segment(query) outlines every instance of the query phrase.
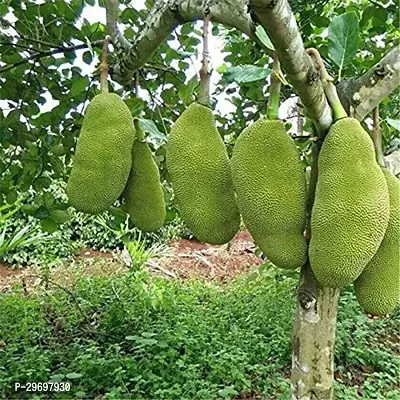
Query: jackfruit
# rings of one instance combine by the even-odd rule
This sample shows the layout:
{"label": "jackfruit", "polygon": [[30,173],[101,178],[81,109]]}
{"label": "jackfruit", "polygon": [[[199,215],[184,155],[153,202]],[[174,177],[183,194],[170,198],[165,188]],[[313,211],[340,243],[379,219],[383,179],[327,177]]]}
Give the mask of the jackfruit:
{"label": "jackfruit", "polygon": [[390,214],[388,226],[383,240],[377,252],[354,283],[355,292],[358,302],[365,311],[371,314],[378,315],[384,315],[392,312],[400,300],[400,182],[388,169],[384,168],[383,170],[388,186],[390,205]]}
{"label": "jackfruit", "polygon": [[129,214],[133,222],[137,228],[143,231],[149,232],[158,230],[163,226],[166,215],[166,209],[163,189],[160,180],[160,175],[157,165],[154,160],[149,146],[144,140],[144,134],[140,129],[136,129],[137,137],[132,148],[132,166],[129,178],[123,194],[125,205],[124,207]]}
{"label": "jackfruit", "polygon": [[180,214],[195,237],[200,241],[212,244],[223,244],[229,242],[239,229],[240,221],[240,215],[237,208],[231,175],[229,159],[222,139],[217,130],[212,112],[209,108],[197,103],[192,103],[180,116],[171,130],[167,149],[166,162]]}
{"label": "jackfruit", "polygon": [[125,187],[131,169],[131,151],[134,139],[134,132],[133,119],[129,109],[124,102],[118,95],[111,93],[103,93],[95,96],[87,108],[80,135],[78,139],[72,170],[68,182],[66,190],[69,198],[70,204],[80,211],[91,214],[97,214],[106,210],[118,199]]}
{"label": "jackfruit", "polygon": [[314,204],[311,217],[311,239],[309,249],[310,264],[318,282],[323,286],[341,288],[353,282],[376,253],[383,238],[388,224],[389,214],[389,198],[385,176],[375,160],[375,152],[372,140],[356,119],[344,118],[333,124],[322,145],[318,162],[318,177]]}
{"label": "jackfruit", "polygon": [[302,266],[307,260],[307,244],[304,234],[306,219],[306,207],[307,201],[305,173],[295,143],[285,130],[284,125],[281,121],[262,118],[245,129],[238,138],[234,147],[231,161],[234,185],[236,190],[239,208],[246,226],[258,247],[263,251],[271,262],[281,268],[293,269]]}

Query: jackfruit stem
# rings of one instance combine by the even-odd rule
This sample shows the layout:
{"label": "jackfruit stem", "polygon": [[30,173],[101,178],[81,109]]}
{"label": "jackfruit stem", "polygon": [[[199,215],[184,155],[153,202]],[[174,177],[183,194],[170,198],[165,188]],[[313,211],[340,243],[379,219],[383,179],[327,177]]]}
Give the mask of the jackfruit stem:
{"label": "jackfruit stem", "polygon": [[209,106],[210,100],[210,82],[209,61],[208,38],[208,28],[210,19],[209,11],[204,13],[203,36],[203,51],[202,66],[199,72],[200,78],[200,85],[198,102],[203,105]]}
{"label": "jackfruit stem", "polygon": [[139,85],[140,75],[139,71],[135,71],[137,72],[134,74],[135,79],[134,82],[134,92],[136,97],[139,97],[139,89],[140,91]]}
{"label": "jackfruit stem", "polygon": [[383,157],[382,144],[382,134],[379,123],[379,105],[373,109],[373,128],[371,132],[370,130],[370,135],[374,145],[376,156],[377,163],[381,166],[384,167],[385,165]]}
{"label": "jackfruit stem", "polygon": [[328,73],[326,69],[323,61],[317,49],[313,48],[309,48],[307,51],[308,55],[314,58],[315,63],[319,71],[322,84],[325,95],[332,110],[335,121],[341,119],[348,117],[348,116],[340,101],[335,85],[333,83],[333,79]]}
{"label": "jackfruit stem", "polygon": [[277,120],[278,118],[279,107],[280,97],[281,81],[279,78],[280,73],[281,73],[279,60],[276,54],[274,54],[273,67],[271,75],[271,81],[269,89],[269,95],[267,109],[267,118],[271,120]]}
{"label": "jackfruit stem", "polygon": [[134,120],[134,124],[136,136],[137,140],[142,141],[145,139],[145,134],[143,130],[140,125],[140,120],[139,118],[135,118]]}
{"label": "jackfruit stem", "polygon": [[108,53],[109,51],[108,46],[110,42],[110,37],[108,37],[104,40],[103,44],[102,55],[102,60],[99,67],[100,73],[100,88],[102,93],[109,93],[108,84]]}

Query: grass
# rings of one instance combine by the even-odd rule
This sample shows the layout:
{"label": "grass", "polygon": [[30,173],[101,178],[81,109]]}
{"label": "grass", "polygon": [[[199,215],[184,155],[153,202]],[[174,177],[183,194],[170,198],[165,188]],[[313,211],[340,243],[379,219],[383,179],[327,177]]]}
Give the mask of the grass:
{"label": "grass", "polygon": [[[104,399],[231,399],[239,397],[273,399],[289,399],[290,333],[295,303],[296,277],[288,277],[266,267],[247,277],[240,277],[227,285],[221,286],[199,281],[182,282],[149,276],[146,272],[140,271],[109,277],[82,277],[75,282],[73,289],[67,291],[59,289],[25,296],[22,291],[0,295],[0,398],[32,398],[93,399],[101,394]],[[400,391],[396,384],[399,368],[397,357],[399,350],[393,340],[396,333],[397,314],[391,319],[374,321],[361,314],[351,291],[345,291],[342,297],[338,326],[336,353],[337,376],[336,395],[338,399],[394,399],[400,397]],[[15,382],[45,382],[49,380],[71,382],[71,390],[67,393],[36,394],[12,391]]]}

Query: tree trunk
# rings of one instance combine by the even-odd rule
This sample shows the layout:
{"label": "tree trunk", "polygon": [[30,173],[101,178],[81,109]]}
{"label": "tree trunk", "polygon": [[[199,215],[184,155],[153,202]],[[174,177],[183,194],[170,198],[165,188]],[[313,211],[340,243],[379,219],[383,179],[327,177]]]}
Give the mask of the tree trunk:
{"label": "tree trunk", "polygon": [[309,265],[307,264],[302,268],[297,300],[297,306],[292,335],[292,360],[291,383],[291,400],[331,400],[333,395],[334,349],[335,333],[339,294],[339,289],[323,288],[318,285]]}

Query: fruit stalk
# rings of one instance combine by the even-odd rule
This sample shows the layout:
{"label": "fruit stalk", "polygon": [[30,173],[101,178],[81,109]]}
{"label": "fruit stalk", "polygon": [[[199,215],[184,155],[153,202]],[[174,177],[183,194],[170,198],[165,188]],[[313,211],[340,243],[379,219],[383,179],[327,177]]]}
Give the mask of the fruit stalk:
{"label": "fruit stalk", "polygon": [[102,93],[109,93],[108,86],[108,55],[109,51],[108,46],[110,42],[110,38],[108,36],[104,41],[103,45],[102,54],[102,60],[99,67],[100,75],[100,88]]}
{"label": "fruit stalk", "polygon": [[200,86],[199,97],[198,102],[203,105],[209,106],[210,81],[209,62],[208,36],[208,30],[210,19],[209,13],[205,13],[204,19],[203,30],[203,51],[202,66],[199,72],[200,78]]}
{"label": "fruit stalk", "polygon": [[348,116],[341,103],[335,86],[333,83],[333,79],[328,73],[325,67],[322,59],[317,49],[313,48],[308,48],[307,52],[310,56],[314,58],[316,65],[320,72],[320,75],[323,88],[329,104],[332,109],[335,120],[339,120]]}
{"label": "fruit stalk", "polygon": [[271,75],[271,80],[269,90],[269,94],[267,110],[267,119],[274,120],[278,119],[278,113],[280,97],[281,83],[279,76],[281,73],[279,60],[276,54],[274,54],[273,67]]}

